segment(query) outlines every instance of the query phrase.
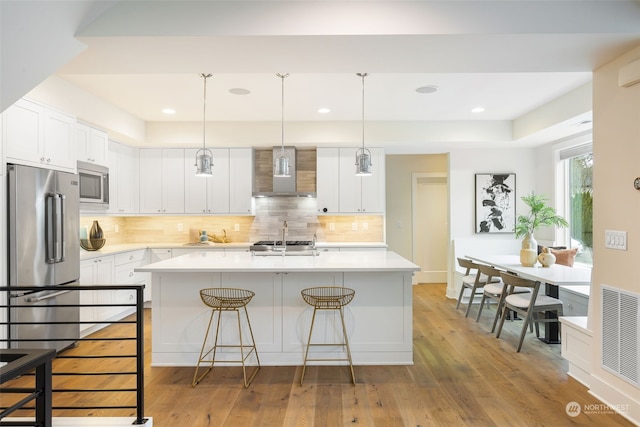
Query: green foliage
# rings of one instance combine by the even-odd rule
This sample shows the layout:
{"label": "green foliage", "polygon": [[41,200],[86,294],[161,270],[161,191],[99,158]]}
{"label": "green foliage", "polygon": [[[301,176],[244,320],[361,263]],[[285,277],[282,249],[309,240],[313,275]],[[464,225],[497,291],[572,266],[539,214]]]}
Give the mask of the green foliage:
{"label": "green foliage", "polygon": [[571,235],[582,242],[586,247],[593,248],[593,237],[592,233],[593,225],[593,197],[591,191],[582,191],[573,195],[571,199],[571,210],[572,214],[571,223]]}
{"label": "green foliage", "polygon": [[554,208],[547,206],[547,200],[544,196],[532,194],[521,198],[530,208],[528,215],[519,215],[516,220],[515,230],[515,237],[519,238],[529,233],[533,234],[536,228],[542,226],[546,226],[569,227],[568,222],[561,216],[557,214]]}

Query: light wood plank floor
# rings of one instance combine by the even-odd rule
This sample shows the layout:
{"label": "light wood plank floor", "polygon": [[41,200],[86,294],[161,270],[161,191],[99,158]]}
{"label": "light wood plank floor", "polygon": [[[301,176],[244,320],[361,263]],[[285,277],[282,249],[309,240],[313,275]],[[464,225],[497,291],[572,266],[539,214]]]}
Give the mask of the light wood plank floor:
{"label": "light wood plank floor", "polygon": [[[575,402],[582,406],[601,403],[587,392],[586,388],[566,375],[567,363],[560,357],[560,345],[545,345],[529,333],[520,354],[514,351],[521,322],[508,322],[500,340],[489,332],[494,310],[485,310],[479,323],[475,322],[475,306],[469,318],[465,318],[462,309],[455,310],[455,301],[445,298],[445,284],[414,286],[414,366],[355,366],[357,385],[351,385],[347,367],[308,367],[303,387],[299,385],[301,367],[263,367],[247,390],[243,388],[240,368],[215,368],[195,389],[190,386],[194,368],[150,368],[150,326],[148,309],[146,331],[145,414],[154,418],[155,427],[201,426],[479,426],[632,426],[622,416],[610,413],[592,413],[569,417],[565,409],[568,403]],[[91,415],[107,415],[94,410]],[[130,412],[110,415],[135,415]],[[103,333],[110,334],[108,327]]]}

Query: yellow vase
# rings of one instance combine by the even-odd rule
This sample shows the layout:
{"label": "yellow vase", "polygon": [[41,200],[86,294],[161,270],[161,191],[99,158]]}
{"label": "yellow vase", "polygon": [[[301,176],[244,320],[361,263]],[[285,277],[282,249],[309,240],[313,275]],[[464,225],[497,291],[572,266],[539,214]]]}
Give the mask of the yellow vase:
{"label": "yellow vase", "polygon": [[522,248],[520,252],[520,261],[522,266],[529,267],[533,267],[538,260],[537,247],[537,242],[531,233],[527,233],[524,237],[522,241]]}
{"label": "yellow vase", "polygon": [[536,263],[538,260],[537,254],[537,250],[531,249],[521,249],[520,254],[520,261],[523,267],[533,267]]}

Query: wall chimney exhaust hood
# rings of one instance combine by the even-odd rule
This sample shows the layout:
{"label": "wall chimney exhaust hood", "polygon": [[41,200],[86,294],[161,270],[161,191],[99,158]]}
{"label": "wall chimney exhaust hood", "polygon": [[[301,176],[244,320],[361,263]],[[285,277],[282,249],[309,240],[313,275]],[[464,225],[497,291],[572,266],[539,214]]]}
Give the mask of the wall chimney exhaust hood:
{"label": "wall chimney exhaust hood", "polygon": [[299,154],[293,146],[284,146],[286,153],[291,160],[289,168],[290,172],[290,177],[273,177],[273,166],[282,149],[281,145],[268,150],[254,149],[254,176],[253,197],[316,197],[315,186],[316,159],[315,154],[315,150],[301,150]]}

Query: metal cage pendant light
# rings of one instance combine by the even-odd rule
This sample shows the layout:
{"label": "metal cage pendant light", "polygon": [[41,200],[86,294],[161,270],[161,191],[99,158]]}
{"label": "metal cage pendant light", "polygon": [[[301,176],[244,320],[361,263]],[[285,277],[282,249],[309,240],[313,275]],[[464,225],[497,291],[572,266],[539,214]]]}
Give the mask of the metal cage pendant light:
{"label": "metal cage pendant light", "polygon": [[356,176],[370,176],[372,173],[371,169],[372,165],[371,158],[371,151],[365,148],[364,116],[364,97],[365,93],[364,86],[364,79],[369,74],[365,73],[357,73],[357,75],[361,77],[362,81],[362,147],[356,150],[355,156]]}
{"label": "metal cage pendant light", "polygon": [[196,176],[207,177],[213,176],[212,169],[213,164],[212,161],[212,152],[206,148],[206,139],[205,135],[206,125],[206,87],[207,79],[213,75],[201,73],[200,75],[204,81],[203,113],[203,148],[196,152]]}
{"label": "metal cage pendant light", "polygon": [[273,177],[290,177],[290,171],[289,167],[290,163],[290,160],[287,153],[284,148],[284,79],[289,76],[289,73],[277,73],[276,75],[281,78],[282,84],[281,96],[282,104],[281,131],[281,148],[277,157],[274,156],[274,160]]}

